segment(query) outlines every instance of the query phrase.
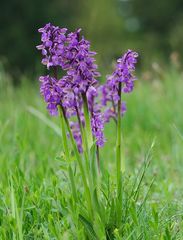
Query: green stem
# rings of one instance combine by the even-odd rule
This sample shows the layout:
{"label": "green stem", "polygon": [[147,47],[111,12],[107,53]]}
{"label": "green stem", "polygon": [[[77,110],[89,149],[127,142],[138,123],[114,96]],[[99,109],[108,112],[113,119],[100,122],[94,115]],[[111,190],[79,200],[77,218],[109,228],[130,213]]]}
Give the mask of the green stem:
{"label": "green stem", "polygon": [[119,95],[118,105],[117,122],[117,137],[116,154],[116,159],[117,175],[117,180],[118,192],[120,191],[120,187],[119,184],[121,181],[120,182],[121,176],[121,82],[119,85],[118,95]]}
{"label": "green stem", "polygon": [[[70,157],[70,153],[68,143],[66,131],[64,120],[64,118],[62,112],[59,107],[59,109],[60,117],[62,133],[63,141],[63,145],[66,157],[66,160],[69,161]],[[71,186],[73,196],[75,200],[76,203],[77,201],[77,193],[75,184],[74,180],[74,176],[72,168],[70,164],[69,165],[68,170]]]}
{"label": "green stem", "polygon": [[122,140],[121,131],[121,89],[122,87],[120,82],[119,85],[118,94],[119,98],[118,102],[117,123],[117,133],[116,150],[116,162],[117,180],[117,224],[119,225],[121,220],[122,212],[122,173],[121,169],[122,165],[121,163],[122,159],[122,153],[121,144]]}
{"label": "green stem", "polygon": [[[61,124],[62,134],[63,140],[63,144],[64,148],[67,161],[69,161],[70,157],[70,153],[67,139],[67,135],[65,127],[64,118],[64,117],[60,108],[59,109],[60,118]],[[74,176],[72,168],[70,164],[69,165],[68,170],[71,186],[73,196],[75,200],[76,203],[77,201],[77,195],[76,186],[74,180]],[[58,72],[58,71],[57,67],[54,67],[54,77],[57,78]]]}
{"label": "green stem", "polygon": [[87,139],[89,150],[92,146],[93,144],[93,137],[91,128],[90,119],[88,106],[87,101],[86,94],[82,94],[83,102],[84,115],[85,119],[85,125],[87,137]]}
{"label": "green stem", "polygon": [[74,109],[76,109],[77,117],[80,128],[82,140],[82,144],[84,155],[86,159],[86,162],[88,158],[89,160],[89,152],[87,138],[86,132],[81,121],[79,112],[77,107]]}
{"label": "green stem", "polygon": [[87,136],[86,129],[87,128],[83,127],[80,117],[79,112],[77,107],[76,106],[76,111],[78,120],[80,127],[81,134],[82,138],[82,142],[83,152],[85,160],[84,165],[85,163],[85,167],[87,174],[89,182],[89,186],[91,190],[92,188],[92,180],[90,170],[90,166],[89,168],[90,162],[90,149],[89,151]]}
{"label": "green stem", "polygon": [[100,174],[100,157],[99,148],[97,144],[96,146],[96,152],[97,162],[98,174]]}
{"label": "green stem", "polygon": [[92,192],[93,190],[93,178],[91,170],[91,148],[93,145],[93,138],[91,126],[90,119],[90,115],[88,107],[87,99],[86,94],[82,94],[83,102],[83,108],[85,121],[85,125],[83,128],[83,140],[85,159],[85,163],[87,174],[89,181],[89,185]]}
{"label": "green stem", "polygon": [[82,160],[77,148],[72,132],[70,128],[70,126],[67,117],[65,116],[65,112],[63,108],[60,105],[60,111],[61,111],[65,121],[67,128],[68,129],[71,141],[73,147],[77,162],[78,162],[79,167],[84,186],[85,194],[88,207],[89,215],[92,220],[93,217],[93,213],[91,197],[90,191],[88,185],[86,176],[82,162]]}

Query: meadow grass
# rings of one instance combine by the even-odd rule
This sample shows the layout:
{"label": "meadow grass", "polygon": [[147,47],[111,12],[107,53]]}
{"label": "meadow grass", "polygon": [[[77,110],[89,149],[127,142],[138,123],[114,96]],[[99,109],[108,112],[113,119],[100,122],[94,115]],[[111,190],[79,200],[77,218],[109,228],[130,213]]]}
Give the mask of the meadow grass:
{"label": "meadow grass", "polygon": [[[183,83],[183,76],[172,68],[160,75],[154,76],[150,81],[146,81],[141,78],[136,82],[135,91],[131,94],[125,97],[127,105],[127,112],[122,122],[124,142],[125,159],[127,167],[123,182],[124,186],[124,213],[122,227],[123,237],[119,234],[119,230],[113,225],[112,206],[112,191],[113,185],[112,180],[116,178],[114,152],[115,140],[114,123],[110,123],[105,130],[107,141],[101,152],[101,164],[106,173],[103,177],[103,183],[107,200],[110,207],[110,219],[106,228],[106,239],[155,239],[161,239],[165,240],[174,239],[183,239],[183,214],[182,195],[183,185],[182,181],[183,165],[183,117],[182,113],[183,99],[182,95]],[[82,239],[83,233],[76,230],[70,217],[69,211],[75,210],[72,205],[66,177],[59,157],[62,150],[61,138],[55,131],[59,132],[58,128],[53,126],[59,126],[59,119],[49,117],[39,93],[38,84],[29,82],[23,78],[21,86],[14,88],[8,81],[8,76],[2,73],[0,77],[0,239],[77,239],[76,235]],[[92,235],[93,228],[85,221],[89,232],[88,239],[96,239],[94,234]],[[50,126],[48,122],[50,119],[55,125]],[[43,112],[44,119],[39,119]],[[138,169],[141,170],[138,176]]]}

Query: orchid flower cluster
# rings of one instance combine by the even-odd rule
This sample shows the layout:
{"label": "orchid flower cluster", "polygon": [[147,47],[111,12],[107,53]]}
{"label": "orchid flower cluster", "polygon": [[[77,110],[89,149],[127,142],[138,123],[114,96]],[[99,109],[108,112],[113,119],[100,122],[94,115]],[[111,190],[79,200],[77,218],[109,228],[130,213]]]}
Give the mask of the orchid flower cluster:
{"label": "orchid flower cluster", "polygon": [[[100,224],[104,222],[103,213],[101,210],[103,199],[99,195],[101,177],[100,159],[99,148],[103,146],[105,142],[104,131],[104,125],[112,119],[115,121],[116,125],[116,189],[115,194],[116,198],[115,202],[116,206],[116,223],[118,227],[122,218],[122,174],[124,169],[124,159],[122,149],[121,118],[124,114],[126,110],[126,106],[122,99],[122,94],[128,93],[133,91],[135,78],[133,74],[137,60],[138,54],[129,49],[122,57],[118,59],[114,72],[107,77],[107,81],[103,85],[99,84],[98,78],[100,77],[97,64],[95,62],[95,57],[96,53],[90,50],[90,42],[85,39],[81,34],[81,28],[73,32],[69,33],[67,29],[54,26],[48,22],[44,27],[39,29],[41,36],[41,44],[36,48],[42,52],[42,64],[46,66],[50,74],[39,77],[40,83],[40,91],[47,105],[47,109],[51,115],[59,115],[61,122],[64,163],[66,166],[66,175],[69,179],[75,210],[72,217],[77,227],[79,217],[83,223],[83,216],[78,204],[82,196],[82,202],[86,204],[87,215],[85,219],[89,220],[95,224],[96,220],[100,218]],[[82,195],[78,194],[78,188],[76,175],[78,170],[82,179],[83,187]],[[73,166],[73,159],[77,161]]]}
{"label": "orchid flower cluster", "polygon": [[[76,116],[77,122],[70,121],[70,126],[79,151],[82,152],[82,146],[81,129],[85,124],[84,114],[82,108],[85,100],[90,113],[92,132],[96,140],[97,145],[101,147],[104,143],[103,126],[102,116],[99,108],[95,107],[95,98],[97,95],[97,88],[98,82],[97,77],[100,76],[95,63],[94,55],[97,53],[90,51],[90,43],[82,37],[80,37],[81,28],[72,33],[67,33],[67,29],[53,26],[49,22],[45,27],[40,29],[42,45],[37,46],[37,49],[41,50],[43,56],[42,63],[49,69],[53,68],[53,76],[48,75],[40,77],[41,86],[40,90],[47,104],[47,107],[51,115],[58,115],[58,106],[60,106],[64,112],[65,115],[69,120]],[[60,78],[58,76],[58,69],[64,70],[66,74]]]}
{"label": "orchid flower cluster", "polygon": [[[98,147],[102,147],[104,145],[105,139],[103,131],[104,129],[104,124],[112,118],[116,121],[117,113],[117,105],[119,98],[119,90],[125,93],[133,91],[134,82],[135,78],[132,73],[135,69],[136,61],[138,54],[130,50],[117,61],[116,68],[112,75],[107,77],[107,82],[100,87],[97,79],[100,75],[97,69],[98,67],[95,62],[95,58],[96,52],[90,51],[90,42],[85,39],[81,34],[81,29],[79,29],[74,32],[68,33],[66,28],[60,28],[49,23],[38,30],[41,34],[41,45],[37,46],[37,49],[41,51],[43,57],[42,62],[53,75],[42,76],[39,78],[40,82],[40,91],[47,105],[47,109],[51,115],[57,115],[59,106],[61,108],[66,118],[69,119],[69,124],[80,154],[83,150],[82,141],[82,133],[81,129],[86,126],[86,121],[83,109],[85,103],[90,115],[90,124],[93,137]],[[125,114],[126,108],[125,103],[121,103],[121,115]],[[58,73],[60,70],[66,74],[60,78]],[[119,88],[119,83],[124,84],[120,90]]]}

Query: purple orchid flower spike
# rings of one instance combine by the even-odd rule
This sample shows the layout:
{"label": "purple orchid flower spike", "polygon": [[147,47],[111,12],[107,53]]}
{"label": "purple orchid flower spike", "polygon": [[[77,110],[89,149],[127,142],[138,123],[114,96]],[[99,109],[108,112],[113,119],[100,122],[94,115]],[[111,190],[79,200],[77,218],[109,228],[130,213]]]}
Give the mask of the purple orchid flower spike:
{"label": "purple orchid flower spike", "polygon": [[[134,77],[133,72],[135,69],[135,64],[137,63],[137,59],[138,55],[137,53],[132,51],[133,50],[128,50],[122,57],[117,60],[117,63],[114,71],[111,75],[107,76],[107,80],[106,84],[105,84],[100,87],[101,96],[101,104],[104,108],[104,120],[105,122],[109,122],[112,117],[116,122],[117,116],[117,105],[119,98],[119,83],[121,83],[121,91],[124,93],[129,93],[133,90],[134,86],[134,82],[136,79],[136,77]],[[126,111],[126,106],[125,102],[122,102],[121,107],[121,115],[123,116]]]}

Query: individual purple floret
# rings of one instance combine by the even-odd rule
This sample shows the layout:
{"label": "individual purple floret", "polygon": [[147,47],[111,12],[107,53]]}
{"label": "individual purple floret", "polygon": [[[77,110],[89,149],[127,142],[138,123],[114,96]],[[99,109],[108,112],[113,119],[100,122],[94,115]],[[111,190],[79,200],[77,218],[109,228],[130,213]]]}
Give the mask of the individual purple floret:
{"label": "individual purple floret", "polygon": [[105,141],[104,132],[103,134],[104,128],[104,124],[102,116],[100,112],[94,112],[92,118],[91,117],[91,122],[92,132],[96,139],[96,142],[97,146],[102,147],[104,145]]}
{"label": "individual purple floret", "polygon": [[[133,74],[133,72],[135,69],[135,64],[137,63],[137,59],[138,55],[137,53],[132,51],[133,50],[128,50],[122,57],[117,60],[117,64],[115,70],[112,75],[108,76],[106,84],[100,87],[100,91],[102,96],[101,99],[101,103],[104,108],[104,121],[108,123],[111,118],[116,119],[117,117],[117,105],[119,98],[119,83],[121,83],[122,89],[121,89],[123,93],[128,93],[132,91],[134,86],[134,82],[136,79]],[[124,102],[122,102],[121,107],[121,115],[123,116],[126,110],[126,106]]]}

